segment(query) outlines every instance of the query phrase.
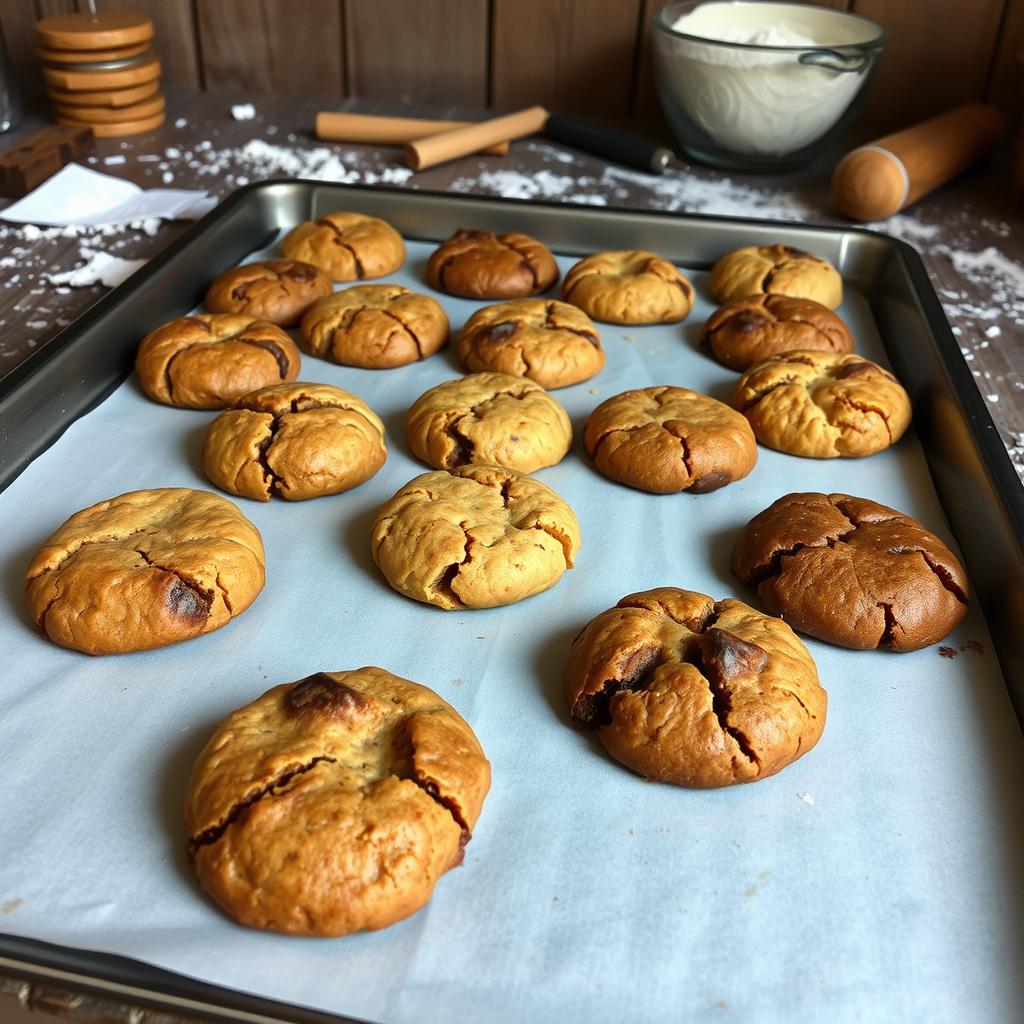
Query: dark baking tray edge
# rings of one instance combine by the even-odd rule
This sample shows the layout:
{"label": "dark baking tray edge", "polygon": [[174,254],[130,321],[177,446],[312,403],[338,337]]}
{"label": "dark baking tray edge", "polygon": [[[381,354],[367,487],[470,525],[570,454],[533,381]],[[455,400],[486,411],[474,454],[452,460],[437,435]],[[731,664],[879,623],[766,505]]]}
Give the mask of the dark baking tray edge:
{"label": "dark baking tray edge", "polygon": [[[775,240],[830,239],[828,255],[839,264],[845,279],[874,287],[873,311],[889,355],[915,406],[915,422],[936,490],[961,549],[977,597],[984,611],[1019,724],[1024,716],[1024,489],[952,332],[917,251],[903,241],[862,228],[798,225],[776,221],[564,204],[323,182],[282,180],[254,183],[235,192],[130,278],[0,381],[0,492],[35,458],[52,445],[73,422],[99,404],[129,375],[139,336],[152,326],[197,306],[213,276],[268,243],[280,226],[313,216],[320,196],[334,192],[363,198],[374,206],[389,196],[396,202],[454,202],[499,211],[504,224],[487,223],[500,231],[518,226],[533,211],[569,213],[596,236],[608,216],[664,226],[763,228]],[[56,979],[77,989],[123,998],[129,991],[138,1004],[187,1013],[198,1019],[334,1024],[347,1018],[272,1001],[202,982],[129,959],[0,934],[0,971],[16,968],[19,976],[41,981]],[[272,228],[262,216],[276,188],[291,192],[292,213]],[[860,265],[849,239],[883,250],[871,268]],[[684,263],[705,270],[721,252],[711,244]],[[224,233],[241,236],[227,264],[215,254],[224,246]],[[173,300],[160,293],[167,268],[174,268]],[[919,319],[923,318],[931,345],[920,346]],[[545,237],[555,251],[572,252],[573,246]],[[304,201],[296,203],[295,188],[304,189]],[[402,233],[417,238],[415,227]]]}

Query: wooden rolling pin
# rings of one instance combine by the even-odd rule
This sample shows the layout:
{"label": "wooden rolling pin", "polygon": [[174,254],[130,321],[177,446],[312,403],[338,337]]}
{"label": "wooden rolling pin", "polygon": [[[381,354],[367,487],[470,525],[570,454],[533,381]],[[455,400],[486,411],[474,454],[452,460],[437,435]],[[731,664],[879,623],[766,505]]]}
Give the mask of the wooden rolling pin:
{"label": "wooden rolling pin", "polygon": [[837,209],[849,218],[862,221],[882,220],[911,204],[945,183],[991,152],[1005,134],[1005,122],[999,111],[987,104],[969,103],[957,107],[943,114],[854,150],[845,156],[836,167],[832,179],[832,198]]}
{"label": "wooden rolling pin", "polygon": [[542,132],[547,122],[549,114],[543,107],[535,106],[517,112],[467,126],[450,130],[407,144],[405,150],[405,163],[414,170],[422,170],[443,162],[474,153],[495,143],[514,140]]}
{"label": "wooden rolling pin", "polygon": [[[333,112],[321,112],[316,115],[315,132],[317,138],[328,141],[361,143],[404,144],[443,132],[468,126],[472,122],[421,119]],[[506,140],[488,146],[480,151],[493,155],[506,155],[510,145]]]}

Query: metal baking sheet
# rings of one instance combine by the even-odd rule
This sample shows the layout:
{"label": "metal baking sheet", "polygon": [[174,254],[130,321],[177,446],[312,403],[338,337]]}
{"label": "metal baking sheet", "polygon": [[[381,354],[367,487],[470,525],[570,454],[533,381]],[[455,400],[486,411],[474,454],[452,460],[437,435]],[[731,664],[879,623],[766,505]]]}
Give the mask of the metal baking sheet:
{"label": "metal baking sheet", "polygon": [[[7,671],[0,695],[0,758],[6,781],[0,829],[0,965],[61,974],[95,986],[129,985],[157,1004],[282,1020],[344,1015],[376,1021],[701,1019],[865,1020],[877,1012],[940,1020],[1004,1021],[1024,1015],[1018,870],[1024,851],[1024,816],[1014,793],[1023,749],[1010,697],[1019,683],[1019,604],[1004,597],[1022,591],[1019,484],[1011,491],[982,405],[914,255],[899,243],[870,233],[364,190],[308,183],[279,183],[247,188],[94,310],[29,370],[0,383],[5,492],[0,495],[7,615],[0,622]],[[421,391],[460,372],[450,350],[410,367],[374,373],[305,358],[301,378],[336,383],[364,397],[385,419],[391,451],[385,469],[355,492],[298,504],[238,502],[265,535],[269,585],[253,607],[223,630],[180,646],[96,660],[52,646],[30,629],[20,582],[31,553],[64,518],[90,503],[139,486],[208,486],[197,461],[202,435],[213,414],[168,409],[146,401],[133,379],[116,387],[142,332],[194,305],[211,279],[310,215],[344,207],[385,216],[413,242],[397,281],[421,289],[426,254],[458,225],[524,230],[549,242],[565,270],[576,255],[602,248],[651,247],[690,269],[700,300],[683,327],[601,327],[609,364],[596,379],[555,393],[570,411],[578,441],[563,464],[537,474],[576,508],[584,537],[578,565],[553,590],[502,610],[444,613],[392,593],[371,563],[367,538],[376,507],[423,467],[407,455],[403,413]],[[948,515],[980,598],[947,644],[969,649],[945,659],[934,648],[908,655],[850,652],[808,640],[830,698],[829,720],[818,748],[771,780],[707,793],[646,784],[609,759],[596,741],[568,729],[560,681],[571,638],[588,619],[629,592],[665,584],[754,600],[727,572],[736,530],[779,495],[802,488],[866,495],[915,515],[951,543]],[[428,908],[384,932],[306,941],[244,930],[228,920],[199,892],[185,863],[181,803],[191,762],[220,718],[273,685],[318,670],[379,664],[435,688],[471,721],[493,764],[494,784],[463,867],[443,877]],[[753,475],[711,495],[650,496],[613,484],[592,470],[578,439],[596,403],[626,388],[672,382],[725,398],[736,376],[702,355],[695,342],[710,308],[704,268],[725,249],[770,240],[805,246],[837,262],[848,285],[843,310],[864,354],[894,367],[915,398],[917,428],[894,449],[867,460],[804,461],[762,449]],[[442,297],[455,327],[481,304]]]}

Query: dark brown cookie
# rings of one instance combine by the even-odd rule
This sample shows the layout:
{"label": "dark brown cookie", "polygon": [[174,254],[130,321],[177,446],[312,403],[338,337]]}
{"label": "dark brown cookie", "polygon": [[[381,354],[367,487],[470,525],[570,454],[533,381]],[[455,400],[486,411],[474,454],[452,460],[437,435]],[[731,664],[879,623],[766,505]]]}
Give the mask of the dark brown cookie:
{"label": "dark brown cookie", "polygon": [[540,293],[548,289],[558,279],[558,268],[552,253],[544,245],[527,235],[516,232],[497,234],[486,231],[460,229],[431,255],[427,266],[426,279],[430,286],[457,296],[486,299],[521,298]]}
{"label": "dark brown cookie", "polygon": [[271,260],[248,264],[230,269],[215,279],[204,300],[205,307],[213,313],[231,313],[244,314],[286,327],[296,324],[309,306],[319,298],[332,294],[331,279],[328,274],[309,263],[295,260]]}
{"label": "dark brown cookie", "polygon": [[909,516],[870,500],[847,495],[812,493],[788,493],[752,519],[740,535],[732,555],[732,570],[743,582],[754,585],[768,610],[784,616],[797,630],[838,645],[859,650],[879,648],[901,652],[916,650],[943,639],[965,615],[969,584],[962,566],[944,543]]}
{"label": "dark brown cookie", "polygon": [[616,606],[593,619],[573,641],[566,677],[572,723],[595,731],[612,757],[646,778],[702,789],[753,781],[773,775],[815,746],[825,725],[827,697],[818,680],[815,664],[805,646],[785,623],[729,598],[718,602],[702,594],[673,588],[661,588],[624,597]]}

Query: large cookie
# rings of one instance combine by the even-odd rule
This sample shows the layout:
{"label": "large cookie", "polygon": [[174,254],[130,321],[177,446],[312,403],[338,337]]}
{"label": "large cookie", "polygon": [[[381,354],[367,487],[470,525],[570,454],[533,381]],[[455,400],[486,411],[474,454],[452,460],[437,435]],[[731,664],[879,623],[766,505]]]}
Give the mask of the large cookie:
{"label": "large cookie", "polygon": [[92,654],[124,653],[163,646],[216,630],[249,607],[265,583],[265,556],[260,534],[231,501],[206,491],[175,488],[128,492],[75,513],[47,541],[33,559],[26,573],[26,597],[32,617],[50,640],[62,646]]}
{"label": "large cookie", "polygon": [[558,278],[557,264],[550,250],[537,240],[518,232],[495,234],[487,231],[460,229],[431,255],[426,268],[426,280],[430,286],[453,295],[470,298],[493,299],[527,297],[547,290]]}
{"label": "large cookie", "polygon": [[203,889],[230,915],[246,926],[305,936],[337,936],[364,929],[381,929],[415,912],[428,902],[440,876],[460,863],[490,785],[490,766],[470,726],[433,690],[369,666],[349,672],[321,673],[275,688],[227,717],[196,760],[189,785],[185,811],[189,837],[189,856]]}
{"label": "large cookie", "polygon": [[450,471],[429,472],[413,479],[380,508],[372,529],[373,558],[392,587],[409,597],[445,609],[484,608],[510,604],[552,587],[570,567],[580,544],[579,526],[573,511],[561,497],[529,476],[498,467],[470,465]]}
{"label": "large cookie", "polygon": [[740,535],[732,555],[731,568],[741,580],[756,587],[760,598],[771,612],[783,615],[796,629],[826,641],[858,650],[879,648],[908,652],[935,643],[947,635],[965,615],[969,584],[962,566],[943,542],[910,517],[876,502],[847,495],[809,492],[785,495],[751,520]]}
{"label": "large cookie", "polygon": [[577,306],[595,320],[621,324],[645,324],[682,321],[693,307],[694,290],[691,284],[671,262],[647,251],[607,251],[586,257],[571,268],[563,281],[562,299]]}
{"label": "large cookie", "polygon": [[781,770],[815,746],[825,725],[827,697],[818,680],[815,664],[805,646],[782,620],[765,615],[734,599],[716,601],[702,594],[673,588],[661,588],[624,597],[616,606],[593,619],[573,641],[566,677],[572,723],[595,731],[612,757],[646,778],[691,787],[718,787],[765,778]]}
{"label": "large cookie", "polygon": [[234,494],[267,502],[272,495],[289,500],[302,500],[349,490],[373,476],[385,462],[387,452],[382,421],[361,399],[339,388],[322,384],[297,382],[251,392],[213,420],[206,432],[202,454],[204,472],[214,484]]}
{"label": "large cookie", "polygon": [[755,364],[735,382],[731,404],[748,418],[758,442],[780,451],[811,458],[860,457],[871,455],[892,445],[903,435],[911,420],[910,400],[905,390],[887,370],[859,356],[807,351],[797,351]]}
{"label": "large cookie", "polygon": [[776,244],[768,246],[748,246],[729,252],[716,262],[710,274],[709,287],[713,298],[721,304],[756,294],[771,293],[813,300],[833,310],[842,303],[842,278],[831,264],[816,255],[787,245]]}
{"label": "large cookie", "polygon": [[316,220],[301,223],[287,235],[280,245],[284,258],[307,262],[327,272],[333,280],[341,282],[384,276],[400,268],[405,258],[404,242],[396,230],[383,220],[360,213],[337,212],[327,214]]}
{"label": "large cookie", "polygon": [[409,410],[406,428],[410,448],[416,457],[434,467],[448,469],[471,463],[497,465],[526,473],[558,463],[568,451],[572,441],[572,427],[566,410],[539,385],[530,380],[497,373],[476,373],[437,385],[418,398]]}
{"label": "large cookie", "polygon": [[626,391],[606,400],[593,411],[584,429],[584,446],[604,475],[637,489],[662,494],[686,491],[701,493],[715,490],[749,474],[758,460],[755,437],[744,417],[719,401],[689,389],[665,386]]}
{"label": "large cookie", "polygon": [[296,379],[301,363],[299,350],[284,330],[268,321],[237,314],[205,314],[178,318],[163,325],[146,336],[140,345],[135,365],[141,385],[148,396],[161,403],[178,407],[204,409],[223,408],[253,390]]}
{"label": "large cookie", "polygon": [[317,299],[332,293],[331,278],[324,272],[311,264],[294,260],[268,260],[233,268],[220,275],[210,287],[204,301],[206,308],[215,313],[235,313],[269,321],[280,326],[291,326],[298,322],[305,310]]}

